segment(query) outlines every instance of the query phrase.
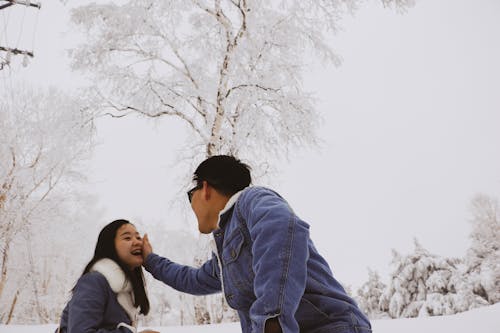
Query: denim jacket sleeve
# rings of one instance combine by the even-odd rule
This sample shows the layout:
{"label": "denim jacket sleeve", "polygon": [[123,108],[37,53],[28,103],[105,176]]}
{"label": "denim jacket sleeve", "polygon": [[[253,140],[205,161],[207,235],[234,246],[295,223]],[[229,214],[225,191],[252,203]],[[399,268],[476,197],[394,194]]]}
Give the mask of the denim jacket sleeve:
{"label": "denim jacket sleeve", "polygon": [[122,327],[111,329],[106,329],[101,327],[103,320],[109,291],[109,287],[105,278],[99,274],[85,274],[80,278],[75,287],[72,298],[68,304],[67,311],[67,332],[84,333],[131,333],[129,329]]}
{"label": "denim jacket sleeve", "polygon": [[216,272],[217,261],[214,257],[206,262],[199,268],[178,264],[156,254],[153,253],[148,255],[145,261],[145,269],[152,274],[154,278],[163,282],[173,288],[179,291],[195,295],[203,295],[215,293],[221,291],[221,284]]}
{"label": "denim jacket sleeve", "polygon": [[243,193],[237,205],[240,216],[247,224],[252,242],[253,268],[255,274],[254,291],[256,298],[250,309],[250,317],[252,321],[252,333],[263,333],[266,320],[277,316],[284,333],[299,333],[299,326],[294,317],[305,289],[307,270],[309,230],[309,226],[298,218],[291,209],[286,201],[273,191],[264,188],[256,187],[248,190]]}

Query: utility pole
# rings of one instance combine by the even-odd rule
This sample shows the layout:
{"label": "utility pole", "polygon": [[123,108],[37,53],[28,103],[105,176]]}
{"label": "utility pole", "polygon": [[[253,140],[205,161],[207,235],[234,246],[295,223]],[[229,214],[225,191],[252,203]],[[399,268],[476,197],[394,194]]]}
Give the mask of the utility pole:
{"label": "utility pole", "polygon": [[[15,47],[11,47],[5,46],[0,45],[0,51],[5,52],[5,57],[0,59],[0,70],[9,65],[11,60],[11,55],[24,55],[25,59],[23,64],[27,64],[27,57],[35,57],[32,51],[23,50]],[[41,9],[41,3],[37,2],[33,2],[29,0],[0,0],[0,10],[5,9],[14,5],[20,5],[28,7],[32,7],[37,9]]]}

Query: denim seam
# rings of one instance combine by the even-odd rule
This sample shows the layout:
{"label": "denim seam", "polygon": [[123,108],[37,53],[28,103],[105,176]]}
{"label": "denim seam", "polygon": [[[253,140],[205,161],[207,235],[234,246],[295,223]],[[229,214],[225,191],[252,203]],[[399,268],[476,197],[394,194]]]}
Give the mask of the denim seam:
{"label": "denim seam", "polygon": [[279,305],[280,313],[284,303],[285,294],[284,290],[286,286],[286,282],[288,278],[288,276],[290,265],[290,261],[293,245],[294,234],[295,228],[294,219],[294,215],[290,213],[290,218],[288,222],[287,238],[287,242],[286,246],[284,250],[284,260],[285,260],[281,279],[280,292],[280,298],[278,306]]}
{"label": "denim seam", "polygon": [[371,328],[367,326],[361,325],[360,324],[358,319],[356,315],[352,312],[350,312],[350,313],[352,324],[356,332],[362,332],[368,330],[370,331],[368,332],[372,332]]}
{"label": "denim seam", "polygon": [[305,303],[306,302],[311,305],[314,309],[316,311],[325,317],[325,319],[330,319],[329,315],[320,310],[317,306],[310,301],[304,297],[302,297],[302,299]]}
{"label": "denim seam", "polygon": [[314,281],[321,289],[322,295],[327,295],[329,290],[328,289],[324,287],[324,283],[318,280],[314,277],[313,276],[309,276],[308,278]]}
{"label": "denim seam", "polygon": [[[245,244],[245,242],[250,246],[252,245],[252,241],[248,227],[247,221],[243,218],[242,214],[241,214],[239,205],[236,204],[239,202],[236,202],[234,207],[238,218],[238,223],[237,227],[243,237],[243,244]],[[252,251],[250,251],[251,257],[252,255],[252,259],[249,263],[249,271],[252,272],[253,277],[254,275],[252,263],[253,259],[253,255]],[[241,252],[241,247],[240,250]]]}
{"label": "denim seam", "polygon": [[224,243],[227,243],[225,244],[232,242],[234,238],[238,237],[239,234],[241,234],[240,230],[242,229],[238,228],[238,231],[234,231],[229,235],[224,234]]}

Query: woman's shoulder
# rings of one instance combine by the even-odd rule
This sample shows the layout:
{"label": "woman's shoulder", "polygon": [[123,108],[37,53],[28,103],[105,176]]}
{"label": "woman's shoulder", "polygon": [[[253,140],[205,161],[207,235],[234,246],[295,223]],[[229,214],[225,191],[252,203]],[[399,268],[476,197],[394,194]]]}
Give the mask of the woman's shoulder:
{"label": "woman's shoulder", "polygon": [[95,271],[91,271],[93,272],[88,272],[82,275],[78,280],[75,287],[75,291],[80,290],[85,290],[92,289],[102,291],[107,289],[111,289],[105,277],[102,273]]}
{"label": "woman's shoulder", "polygon": [[101,272],[97,271],[91,271],[84,274],[80,277],[80,280],[97,281],[106,281],[106,279],[104,275]]}
{"label": "woman's shoulder", "polygon": [[131,290],[131,284],[120,266],[114,261],[108,258],[103,258],[98,261],[91,267],[90,271],[81,276],[77,284],[90,285],[98,286],[102,288],[106,288],[115,293]]}

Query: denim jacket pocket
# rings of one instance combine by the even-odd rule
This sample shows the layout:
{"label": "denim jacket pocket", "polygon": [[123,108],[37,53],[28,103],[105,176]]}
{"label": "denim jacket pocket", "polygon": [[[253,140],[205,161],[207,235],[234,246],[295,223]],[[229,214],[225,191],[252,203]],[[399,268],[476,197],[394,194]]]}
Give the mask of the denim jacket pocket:
{"label": "denim jacket pocket", "polygon": [[233,308],[238,309],[248,309],[255,298],[253,288],[254,273],[252,267],[252,255],[250,249],[250,245],[245,242],[245,238],[240,230],[236,230],[232,232],[224,243],[221,259],[223,264],[224,285],[226,293],[226,298],[233,298],[232,302],[228,301]]}
{"label": "denim jacket pocket", "polygon": [[240,231],[236,229],[236,231],[232,233],[224,243],[224,248],[222,254],[222,258],[224,265],[229,264],[237,260],[240,254],[242,247],[244,243],[244,238]]}

